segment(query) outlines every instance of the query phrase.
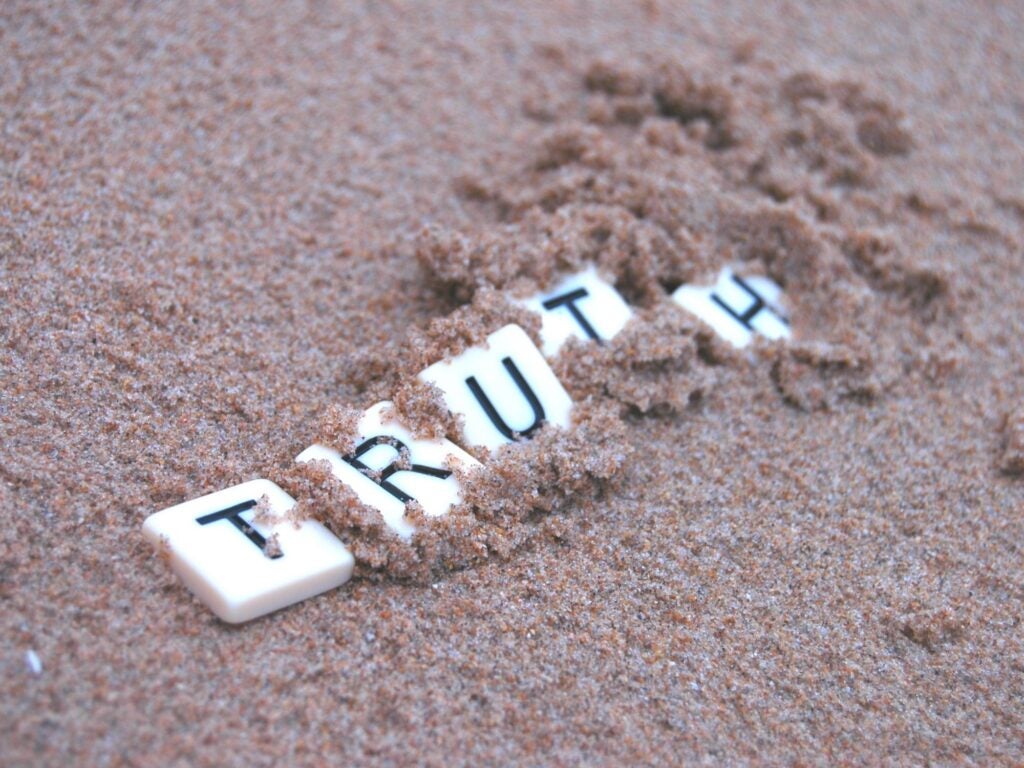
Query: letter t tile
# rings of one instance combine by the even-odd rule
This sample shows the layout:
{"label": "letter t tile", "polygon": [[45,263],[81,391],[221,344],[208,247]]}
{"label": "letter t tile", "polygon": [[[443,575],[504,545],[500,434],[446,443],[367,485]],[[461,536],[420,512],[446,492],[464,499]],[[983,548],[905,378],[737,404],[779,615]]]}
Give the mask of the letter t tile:
{"label": "letter t tile", "polygon": [[283,517],[296,502],[274,483],[261,479],[244,483],[166,509],[149,516],[143,526],[144,536],[158,549],[167,548],[172,569],[197,596],[223,620],[232,623],[244,622],[308,598],[343,584],[350,579],[354,564],[353,556],[342,542],[320,523],[308,520],[297,523],[287,520],[266,524],[253,522],[259,500],[266,497],[271,515]]}

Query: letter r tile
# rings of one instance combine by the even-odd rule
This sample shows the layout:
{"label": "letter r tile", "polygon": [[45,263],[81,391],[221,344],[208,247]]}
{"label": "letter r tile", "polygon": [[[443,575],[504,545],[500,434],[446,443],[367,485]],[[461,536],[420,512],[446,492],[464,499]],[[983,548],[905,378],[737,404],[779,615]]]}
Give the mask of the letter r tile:
{"label": "letter r tile", "polygon": [[331,466],[332,474],[351,488],[363,502],[379,510],[386,524],[403,539],[410,539],[415,528],[405,517],[405,504],[412,500],[419,502],[425,514],[432,517],[445,514],[462,498],[458,480],[452,469],[455,464],[466,466],[480,465],[477,460],[448,440],[416,440],[409,431],[397,422],[385,419],[385,412],[392,404],[385,401],[376,404],[364,413],[358,425],[358,444],[351,454],[343,457],[338,451],[322,445],[313,445],[299,454],[295,461],[326,460]]}
{"label": "letter r tile", "polygon": [[355,560],[346,546],[319,522],[309,520],[296,523],[289,520],[259,524],[253,520],[260,500],[266,497],[271,515],[283,517],[296,502],[274,483],[259,478],[163,510],[148,517],[143,526],[143,535],[159,550],[167,548],[171,567],[191,591],[223,620],[232,623],[245,622],[344,584],[351,576]]}
{"label": "letter r tile", "polygon": [[572,401],[540,352],[523,329],[516,325],[508,325],[486,337],[486,346],[470,348],[457,357],[433,364],[419,374],[420,379],[438,385],[450,411],[463,417],[465,438],[470,445],[495,449],[521,438],[528,438],[545,423],[567,428],[571,425]]}

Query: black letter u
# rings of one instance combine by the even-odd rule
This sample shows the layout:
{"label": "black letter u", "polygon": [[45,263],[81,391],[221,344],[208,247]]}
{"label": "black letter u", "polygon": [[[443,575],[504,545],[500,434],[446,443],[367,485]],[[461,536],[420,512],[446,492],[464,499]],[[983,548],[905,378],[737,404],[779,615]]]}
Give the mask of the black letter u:
{"label": "black letter u", "polygon": [[466,384],[498,431],[510,441],[515,441],[519,436],[528,437],[543,424],[545,417],[545,411],[535,393],[510,357],[504,357],[502,363],[509,375],[516,384],[533,410],[534,418],[532,423],[528,427],[514,431],[497,411],[490,399],[480,386],[475,377],[466,378]]}

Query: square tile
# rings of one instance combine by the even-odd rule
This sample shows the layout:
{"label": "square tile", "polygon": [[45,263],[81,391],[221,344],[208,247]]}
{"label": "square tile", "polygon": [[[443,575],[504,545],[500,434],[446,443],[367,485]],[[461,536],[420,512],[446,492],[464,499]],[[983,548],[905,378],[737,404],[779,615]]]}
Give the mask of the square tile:
{"label": "square tile", "polygon": [[678,288],[672,295],[673,300],[708,324],[722,337],[735,346],[742,348],[750,343],[755,332],[771,340],[789,339],[791,335],[788,319],[781,307],[782,292],[780,287],[768,278],[760,277],[742,278],[729,268],[724,268],[720,273],[716,284],[711,287],[685,285]]}
{"label": "square tile", "polygon": [[[187,586],[224,621],[238,623],[250,620],[344,584],[351,576],[355,561],[346,546],[319,522],[305,521],[297,525],[289,521],[269,525],[253,523],[255,509],[261,498],[266,497],[273,515],[284,515],[296,502],[271,481],[259,479],[237,485],[163,510],[148,517],[143,526],[143,535],[159,550],[168,548],[171,567]],[[277,543],[265,553],[264,545],[271,537]]]}
{"label": "square tile", "polygon": [[540,352],[523,329],[516,325],[508,325],[487,336],[486,346],[470,348],[457,357],[433,364],[419,374],[420,378],[439,387],[450,411],[464,417],[464,437],[471,446],[480,446],[493,450],[519,439],[527,438],[545,423],[567,428],[571,425],[572,401]]}
{"label": "square tile", "polygon": [[462,499],[459,483],[451,468],[454,463],[467,466],[480,465],[476,459],[448,440],[419,440],[397,422],[383,420],[384,412],[392,403],[383,400],[364,412],[358,426],[359,443],[352,454],[344,456],[334,449],[321,445],[313,445],[302,452],[295,460],[300,462],[322,459],[330,463],[333,475],[352,489],[363,502],[379,510],[388,526],[403,539],[410,539],[415,529],[405,517],[405,503],[416,499],[427,516],[441,516]]}
{"label": "square tile", "polygon": [[614,337],[626,324],[634,313],[615,289],[599,275],[595,267],[591,266],[585,270],[567,277],[558,283],[553,290],[538,294],[520,302],[525,307],[540,314],[542,319],[542,352],[549,358],[554,357],[565,342],[574,337],[584,340],[607,341]]}

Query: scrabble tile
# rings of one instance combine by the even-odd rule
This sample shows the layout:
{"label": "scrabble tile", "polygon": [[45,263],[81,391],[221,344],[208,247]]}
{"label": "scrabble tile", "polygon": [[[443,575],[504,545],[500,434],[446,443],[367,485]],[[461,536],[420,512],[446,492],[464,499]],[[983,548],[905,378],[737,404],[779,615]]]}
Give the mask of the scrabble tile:
{"label": "scrabble tile", "polygon": [[565,278],[553,290],[533,296],[519,303],[542,316],[542,351],[549,358],[554,357],[565,342],[574,337],[584,340],[606,341],[614,337],[625,325],[632,316],[632,311],[616,290],[598,275],[596,268],[590,266],[586,270]]}
{"label": "scrabble tile", "polygon": [[756,332],[771,340],[791,338],[788,319],[781,308],[781,289],[769,279],[761,277],[742,278],[727,267],[721,271],[715,285],[711,287],[685,285],[678,288],[673,294],[673,299],[684,308],[696,315],[713,328],[717,333],[736,347],[748,346]]}
{"label": "scrabble tile", "polygon": [[[302,452],[295,460],[300,462],[322,459],[330,463],[333,475],[350,487],[363,502],[379,510],[386,524],[401,537],[407,539],[414,533],[414,527],[405,517],[405,503],[413,499],[420,503],[426,516],[441,516],[462,499],[459,484],[451,469],[452,461],[468,466],[479,465],[477,460],[448,440],[418,440],[406,429],[394,421],[384,421],[383,413],[391,404],[385,401],[376,404],[364,413],[358,425],[359,443],[352,454],[343,457],[338,451],[322,445],[313,445]],[[405,450],[410,469],[400,469],[396,466]],[[376,480],[363,472],[379,473]]]}
{"label": "scrabble tile", "polygon": [[455,358],[435,363],[420,373],[420,379],[439,386],[449,410],[464,417],[464,436],[470,445],[496,449],[517,439],[527,438],[545,423],[568,428],[571,423],[572,401],[537,348],[523,329],[515,325],[508,325],[487,336],[486,346],[470,348]]}
{"label": "scrabble tile", "polygon": [[[256,505],[265,495],[274,515],[283,515],[295,504],[294,500],[274,483],[261,479],[244,483],[160,511],[147,518],[143,526],[143,534],[159,551],[165,544],[169,549],[171,567],[187,586],[224,621],[235,623],[247,621],[337,587],[349,580],[354,566],[353,556],[342,542],[317,521],[305,521],[297,525],[287,520],[270,526],[252,522]],[[265,554],[264,543],[273,536],[278,545]]]}

